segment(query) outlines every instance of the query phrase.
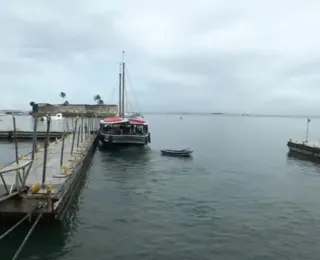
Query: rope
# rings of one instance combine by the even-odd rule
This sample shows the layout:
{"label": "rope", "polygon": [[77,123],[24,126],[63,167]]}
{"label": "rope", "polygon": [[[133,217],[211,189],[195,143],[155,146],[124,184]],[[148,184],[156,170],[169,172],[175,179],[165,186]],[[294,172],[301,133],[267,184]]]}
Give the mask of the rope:
{"label": "rope", "polygon": [[4,233],[0,236],[0,240],[4,238],[10,233],[17,227],[26,219],[29,217],[29,213],[19,221],[12,227],[9,229]]}
{"label": "rope", "polygon": [[133,86],[131,82],[130,76],[129,72],[127,68],[125,68],[128,82],[131,87],[133,91],[132,92],[133,95],[132,95],[137,106],[138,110],[138,111],[142,113],[141,107],[134,93]]}
{"label": "rope", "polygon": [[111,93],[111,94],[107,100],[109,104],[110,102],[111,104],[112,99],[113,100],[116,88],[117,90],[119,83],[118,73],[117,75],[117,79],[114,87]]}
{"label": "rope", "polygon": [[40,212],[36,220],[33,224],[29,231],[25,237],[23,241],[13,257],[12,260],[16,260],[18,257],[21,251],[29,238],[36,226],[43,214],[43,212]]}
{"label": "rope", "polygon": [[40,207],[43,206],[43,202],[40,202],[37,206],[28,213],[27,214],[27,215],[20,220],[13,226],[0,236],[0,240],[4,238],[9,234],[17,227],[25,220],[32,214],[30,213],[32,213]]}

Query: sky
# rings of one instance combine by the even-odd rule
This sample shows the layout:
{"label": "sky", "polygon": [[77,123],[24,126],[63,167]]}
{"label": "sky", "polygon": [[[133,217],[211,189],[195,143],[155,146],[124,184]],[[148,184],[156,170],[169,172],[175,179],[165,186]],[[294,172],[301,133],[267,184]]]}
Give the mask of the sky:
{"label": "sky", "polygon": [[99,94],[106,103],[116,104],[119,66],[124,49],[127,68],[127,86],[129,110],[141,112],[211,112],[320,115],[320,34],[318,28],[320,21],[320,2],[315,0],[270,0],[266,1],[246,0],[183,0],[119,0],[115,1],[95,0],[27,0],[0,1],[0,67],[1,107],[5,109],[30,109],[30,100],[39,103],[62,103],[59,92],[65,92],[70,103],[94,103],[93,96]]}

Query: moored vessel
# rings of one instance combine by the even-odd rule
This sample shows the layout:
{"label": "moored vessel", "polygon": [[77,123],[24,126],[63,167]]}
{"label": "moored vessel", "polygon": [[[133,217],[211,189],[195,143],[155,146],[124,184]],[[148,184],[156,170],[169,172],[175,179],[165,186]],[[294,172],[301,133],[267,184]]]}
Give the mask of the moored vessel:
{"label": "moored vessel", "polygon": [[149,131],[149,127],[148,123],[140,113],[127,113],[125,110],[125,88],[126,84],[125,79],[125,62],[123,61],[120,65],[119,79],[119,83],[118,114],[115,116],[106,118],[100,121],[100,127],[99,136],[100,142],[106,146],[110,146],[121,145],[129,146],[136,145],[141,146],[148,145],[151,141],[151,135]]}

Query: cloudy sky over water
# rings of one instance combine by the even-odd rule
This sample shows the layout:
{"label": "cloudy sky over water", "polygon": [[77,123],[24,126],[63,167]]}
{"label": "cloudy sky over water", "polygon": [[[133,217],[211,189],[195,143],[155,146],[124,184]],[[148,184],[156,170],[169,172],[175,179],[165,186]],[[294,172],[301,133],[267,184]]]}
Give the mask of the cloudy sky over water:
{"label": "cloudy sky over water", "polygon": [[121,59],[121,51],[125,49],[129,75],[128,88],[130,95],[129,107],[142,112],[155,111],[238,112],[242,113],[295,114],[320,114],[320,36],[318,28],[320,23],[320,1],[272,0],[265,1],[247,0],[220,0],[122,0],[112,1],[98,0],[94,1],[68,0],[39,0],[17,1],[13,0],[0,2],[0,79],[2,103],[0,107],[27,109],[30,101],[60,103],[59,92],[64,91],[70,103],[93,103],[93,97],[96,93],[101,95],[105,103],[116,103],[118,63]]}

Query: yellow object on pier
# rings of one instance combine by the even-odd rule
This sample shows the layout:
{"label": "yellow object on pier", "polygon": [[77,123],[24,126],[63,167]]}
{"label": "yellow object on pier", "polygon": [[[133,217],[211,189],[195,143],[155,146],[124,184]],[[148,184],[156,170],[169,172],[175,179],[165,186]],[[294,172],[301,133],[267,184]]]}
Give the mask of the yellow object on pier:
{"label": "yellow object on pier", "polygon": [[32,193],[38,193],[40,189],[40,185],[41,184],[37,183],[33,185],[32,186]]}
{"label": "yellow object on pier", "polygon": [[47,192],[50,193],[51,193],[53,188],[52,185],[48,184],[47,187]]}

